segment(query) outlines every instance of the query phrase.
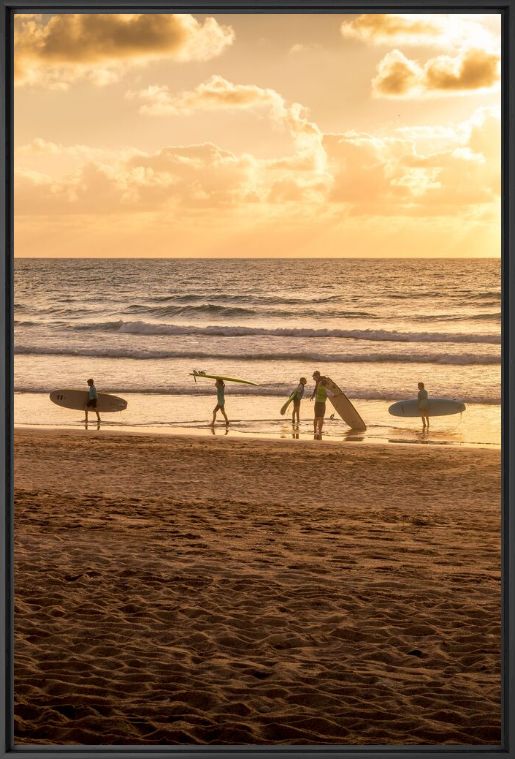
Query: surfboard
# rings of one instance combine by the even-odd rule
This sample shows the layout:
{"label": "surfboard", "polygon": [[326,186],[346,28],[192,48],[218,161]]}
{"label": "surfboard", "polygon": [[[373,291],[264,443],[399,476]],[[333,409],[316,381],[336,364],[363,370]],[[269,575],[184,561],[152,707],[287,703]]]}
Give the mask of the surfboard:
{"label": "surfboard", "polygon": [[291,393],[288,399],[282,407],[281,406],[280,413],[282,415],[284,415],[290,404],[292,402],[295,395],[295,391]]}
{"label": "surfboard", "polygon": [[[50,393],[50,400],[57,405],[65,408],[84,411],[88,400],[88,390],[64,389],[61,390],[56,390]],[[118,412],[127,408],[127,401],[117,396],[105,393],[98,393],[96,410],[102,413]],[[88,409],[89,412],[94,412],[96,409]]]}
{"label": "surfboard", "polygon": [[220,379],[226,381],[256,386],[259,384],[257,383],[238,378],[230,377],[222,375],[214,375],[208,374],[204,372],[193,370],[193,372],[189,375],[194,377],[195,382],[197,378]]}
{"label": "surfboard", "polygon": [[[436,416],[443,416],[456,414],[465,411],[466,407],[463,402],[449,399],[430,398],[428,401],[427,416],[431,417]],[[388,410],[391,415],[401,417],[421,417],[421,412],[418,405],[418,400],[410,400],[400,401],[391,405]]]}
{"label": "surfboard", "polygon": [[354,406],[341,389],[329,378],[325,376],[326,385],[328,392],[328,397],[336,411],[343,420],[347,424],[354,430],[366,430],[366,425]]}

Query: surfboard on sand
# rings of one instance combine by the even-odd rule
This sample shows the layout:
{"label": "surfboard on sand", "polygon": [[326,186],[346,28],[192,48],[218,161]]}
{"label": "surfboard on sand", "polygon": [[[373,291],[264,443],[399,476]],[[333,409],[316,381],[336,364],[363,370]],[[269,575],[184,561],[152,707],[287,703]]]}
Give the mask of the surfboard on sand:
{"label": "surfboard on sand", "polygon": [[[464,402],[448,399],[429,398],[426,412],[429,417],[450,415],[460,413],[466,410]],[[418,405],[418,400],[412,399],[398,402],[391,405],[388,410],[391,415],[402,417],[421,417],[421,411]]]}
{"label": "surfboard on sand", "polygon": [[259,384],[257,383],[245,380],[238,378],[230,377],[222,375],[214,375],[205,373],[205,372],[193,370],[193,372],[189,375],[194,377],[195,381],[199,378],[216,379],[214,380],[220,379],[224,381],[232,382],[256,386]]}
{"label": "surfboard on sand", "polygon": [[295,396],[295,391],[290,394],[290,395],[288,399],[283,405],[280,410],[280,415],[284,415],[290,404],[293,400]]}
{"label": "surfboard on sand", "polygon": [[[50,393],[50,400],[57,405],[66,408],[76,410],[85,410],[89,395],[87,390],[65,389],[60,390],[56,390]],[[118,412],[127,408],[127,401],[117,396],[105,393],[98,393],[96,410],[102,413]],[[90,412],[96,409],[89,409]]]}
{"label": "surfboard on sand", "polygon": [[366,425],[354,406],[341,389],[329,377],[324,377],[329,399],[336,411],[343,420],[347,424],[354,430],[366,430]]}

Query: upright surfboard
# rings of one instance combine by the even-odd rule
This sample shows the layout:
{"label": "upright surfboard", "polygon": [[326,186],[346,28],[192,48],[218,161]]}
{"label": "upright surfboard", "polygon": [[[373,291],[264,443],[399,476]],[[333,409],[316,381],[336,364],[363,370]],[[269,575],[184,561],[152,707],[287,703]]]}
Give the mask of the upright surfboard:
{"label": "upright surfboard", "polygon": [[195,381],[199,378],[216,379],[214,380],[220,379],[224,381],[232,382],[256,386],[259,384],[254,382],[245,380],[238,378],[230,377],[222,375],[214,375],[205,373],[205,372],[193,370],[193,372],[189,375],[194,377]]}
{"label": "upright surfboard", "polygon": [[354,406],[341,389],[329,377],[324,377],[329,399],[336,411],[343,420],[347,424],[354,430],[366,430],[366,425]]}
{"label": "upright surfboard", "polygon": [[[426,412],[429,417],[452,415],[465,411],[466,407],[463,402],[449,399],[445,399],[429,398]],[[388,410],[391,415],[401,417],[421,417],[421,411],[418,405],[418,401],[413,399],[398,402],[391,405]]]}
{"label": "upright surfboard", "polygon": [[[76,410],[85,410],[89,395],[88,390],[65,389],[60,390],[56,390],[50,393],[50,400],[57,405],[66,408]],[[98,393],[96,410],[102,413],[118,412],[127,408],[127,401],[117,396],[105,393]],[[89,410],[94,412],[94,409]]]}

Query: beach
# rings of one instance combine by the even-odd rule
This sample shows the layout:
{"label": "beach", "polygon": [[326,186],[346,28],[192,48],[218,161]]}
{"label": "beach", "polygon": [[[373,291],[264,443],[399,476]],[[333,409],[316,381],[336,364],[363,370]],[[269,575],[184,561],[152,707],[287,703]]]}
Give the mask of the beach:
{"label": "beach", "polygon": [[500,451],[496,449],[296,440],[132,434],[107,430],[15,430],[15,743],[20,744],[500,744]]}

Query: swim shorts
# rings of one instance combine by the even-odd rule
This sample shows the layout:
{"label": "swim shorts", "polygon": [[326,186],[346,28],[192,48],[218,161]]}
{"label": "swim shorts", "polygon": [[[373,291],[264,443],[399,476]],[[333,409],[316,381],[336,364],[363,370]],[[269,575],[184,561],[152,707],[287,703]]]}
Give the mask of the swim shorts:
{"label": "swim shorts", "polygon": [[326,403],[317,401],[314,405],[314,412],[315,418],[322,418],[325,416],[326,408]]}

